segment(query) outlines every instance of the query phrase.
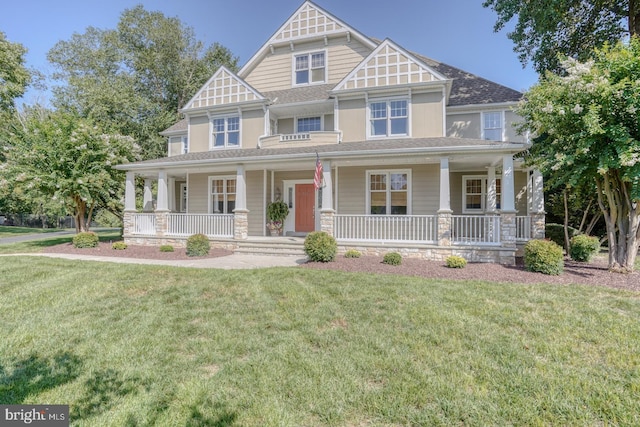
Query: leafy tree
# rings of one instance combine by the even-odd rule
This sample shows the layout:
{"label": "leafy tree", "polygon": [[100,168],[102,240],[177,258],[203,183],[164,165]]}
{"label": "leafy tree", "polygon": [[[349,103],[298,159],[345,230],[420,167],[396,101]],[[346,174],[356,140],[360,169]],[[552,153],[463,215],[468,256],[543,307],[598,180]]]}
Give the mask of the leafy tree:
{"label": "leafy tree", "polygon": [[0,111],[5,111],[12,110],[15,106],[14,102],[15,98],[21,97],[25,92],[27,87],[31,81],[31,75],[29,71],[25,66],[25,55],[27,51],[25,47],[18,43],[13,43],[8,41],[4,33],[0,31]]}
{"label": "leafy tree", "polygon": [[547,0],[541,1],[519,0],[485,0],[482,6],[492,8],[499,15],[493,30],[500,31],[517,15],[517,20],[514,30],[507,35],[515,44],[514,51],[518,53],[523,66],[531,61],[540,74],[547,70],[561,73],[562,69],[558,53],[583,61],[589,59],[595,47],[601,47],[607,42],[614,43],[620,40],[626,35],[640,34],[640,0]]}
{"label": "leafy tree", "polygon": [[46,198],[57,202],[75,217],[77,231],[87,231],[94,210],[100,208],[111,209],[117,212],[122,210],[122,206],[114,206],[114,201],[121,200],[123,177],[111,166],[137,159],[137,147],[131,138],[115,134],[105,134],[91,121],[63,111],[49,111],[37,106],[18,113],[9,127],[7,135],[10,145],[6,155],[7,161],[0,170],[0,192],[7,191],[27,195],[30,200]]}
{"label": "leafy tree", "polygon": [[91,119],[109,131],[131,136],[139,142],[145,159],[162,157],[166,155],[166,141],[157,134],[179,120],[178,111],[215,72],[221,64],[236,70],[238,60],[229,50],[217,43],[205,48],[202,42],[196,40],[193,28],[184,25],[178,18],[169,18],[158,12],[149,12],[139,5],[122,13],[116,29],[103,30],[90,27],[82,34],[74,34],[70,40],[58,42],[48,53],[48,59],[57,68],[53,78],[63,81],[64,85],[54,88],[54,105],[62,109],[75,111],[80,115]]}
{"label": "leafy tree", "polygon": [[580,187],[590,180],[595,184],[598,204],[605,220],[609,247],[609,268],[633,271],[638,248],[638,230],[640,222],[640,105],[640,41],[635,36],[627,43],[620,42],[613,47],[606,46],[596,51],[594,60],[582,62],[567,58],[563,63],[563,75],[547,73],[546,78],[531,88],[525,96],[526,100],[517,111],[525,120],[521,128],[542,136],[535,141],[531,149],[532,163],[553,178],[550,184]]}

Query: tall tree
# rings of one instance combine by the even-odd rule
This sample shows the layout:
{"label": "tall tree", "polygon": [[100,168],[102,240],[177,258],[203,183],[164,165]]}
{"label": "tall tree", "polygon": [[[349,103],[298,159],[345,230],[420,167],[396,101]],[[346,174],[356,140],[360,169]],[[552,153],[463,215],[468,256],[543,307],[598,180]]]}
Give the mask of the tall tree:
{"label": "tall tree", "polygon": [[609,268],[632,272],[637,253],[640,218],[640,84],[640,40],[635,36],[627,43],[619,42],[613,47],[606,46],[601,50],[596,50],[593,60],[583,63],[570,58],[562,62],[563,70],[561,74],[547,73],[546,77],[527,92],[518,112],[525,120],[521,129],[540,135],[531,147],[531,162],[552,178],[551,185],[579,187],[589,180],[595,184],[598,203],[605,220],[609,247]]}
{"label": "tall tree", "polygon": [[222,64],[233,70],[237,69],[237,58],[227,49],[216,43],[205,48],[202,42],[196,40],[193,29],[185,25],[177,18],[169,18],[158,12],[150,12],[139,6],[123,11],[116,29],[102,30],[90,27],[82,34],[74,34],[69,41],[59,41],[48,53],[48,59],[57,68],[54,78],[66,83],[54,89],[55,105],[59,108],[72,110],[99,123],[104,127],[118,133],[134,137],[141,145],[144,159],[166,156],[166,141],[157,134],[179,120],[178,111],[215,72]]}
{"label": "tall tree", "polygon": [[507,35],[515,44],[514,49],[523,65],[532,62],[535,69],[542,75],[547,69],[558,73],[562,71],[558,53],[582,61],[587,60],[593,52],[594,48],[603,46],[606,42],[614,43],[620,40],[626,35],[640,34],[640,0],[541,0],[537,1],[523,0],[485,0],[482,6],[492,8],[499,15],[493,30],[501,31],[512,19],[517,18],[514,30]]}
{"label": "tall tree", "polygon": [[25,56],[27,51],[25,47],[18,43],[13,43],[7,40],[4,33],[0,31],[0,111],[5,111],[12,110],[15,106],[15,98],[21,97],[25,92],[27,87],[31,81],[31,75],[25,64]]}
{"label": "tall tree", "polygon": [[87,231],[93,212],[100,207],[120,212],[122,208],[113,205],[114,200],[119,200],[122,193],[123,176],[111,166],[138,159],[138,149],[132,138],[114,134],[106,134],[91,121],[66,112],[47,110],[36,105],[16,114],[5,136],[10,144],[6,156],[6,162],[0,170],[0,194],[9,192],[21,194],[32,200],[46,198],[58,202],[64,209],[75,217],[77,231]]}

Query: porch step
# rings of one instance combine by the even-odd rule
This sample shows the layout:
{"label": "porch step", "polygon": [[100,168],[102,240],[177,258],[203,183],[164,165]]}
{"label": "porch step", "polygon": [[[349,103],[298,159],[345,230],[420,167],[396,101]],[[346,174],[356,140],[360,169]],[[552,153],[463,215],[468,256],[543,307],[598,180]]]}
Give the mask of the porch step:
{"label": "porch step", "polygon": [[304,252],[303,239],[297,239],[293,241],[287,238],[277,238],[266,241],[241,241],[237,242],[238,246],[235,252],[238,253],[262,255],[287,256],[291,256],[306,257],[306,253]]}

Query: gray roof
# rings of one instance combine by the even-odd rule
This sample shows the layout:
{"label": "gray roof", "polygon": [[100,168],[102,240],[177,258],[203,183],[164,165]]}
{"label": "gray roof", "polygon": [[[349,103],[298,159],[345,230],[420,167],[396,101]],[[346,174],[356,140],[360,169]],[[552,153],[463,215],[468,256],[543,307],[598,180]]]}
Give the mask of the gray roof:
{"label": "gray roof", "polygon": [[118,169],[130,170],[130,166],[139,167],[160,165],[167,166],[192,162],[204,162],[211,161],[211,163],[259,160],[269,160],[269,157],[280,158],[287,156],[306,157],[316,156],[315,154],[338,157],[347,156],[351,153],[357,156],[380,155],[381,150],[386,155],[396,155],[409,154],[413,152],[423,152],[444,153],[465,150],[473,151],[482,150],[494,151],[501,150],[516,152],[522,151],[526,145],[519,143],[504,142],[474,139],[444,137],[434,137],[430,138],[414,138],[392,139],[373,141],[349,142],[344,143],[309,146],[242,149],[226,149],[201,152],[194,152],[181,155],[126,164],[119,166]]}
{"label": "gray roof", "polygon": [[329,84],[323,85],[314,85],[290,89],[274,91],[264,92],[262,94],[276,105],[307,102],[312,101],[320,101],[329,99],[329,92],[333,89],[335,85]]}
{"label": "gray roof", "polygon": [[184,132],[185,134],[188,130],[188,123],[186,119],[186,118],[179,121],[159,134],[164,135],[174,133]]}

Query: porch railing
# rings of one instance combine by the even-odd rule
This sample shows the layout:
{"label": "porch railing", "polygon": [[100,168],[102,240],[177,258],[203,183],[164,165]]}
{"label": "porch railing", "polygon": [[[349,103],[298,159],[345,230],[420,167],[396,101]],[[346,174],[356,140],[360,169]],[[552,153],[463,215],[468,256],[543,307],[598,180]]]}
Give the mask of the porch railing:
{"label": "porch railing", "polygon": [[531,218],[527,216],[516,216],[516,241],[525,242],[531,239]]}
{"label": "porch railing", "polygon": [[234,214],[186,214],[170,213],[167,219],[167,236],[188,236],[200,233],[210,237],[233,237],[234,233]]}
{"label": "porch railing", "polygon": [[156,227],[156,215],[153,213],[137,213],[132,215],[132,234],[139,235],[155,236],[157,228]]}
{"label": "porch railing", "polygon": [[451,240],[453,244],[480,244],[484,245],[491,244],[500,244],[500,216],[481,216],[459,215],[452,215],[452,238]]}
{"label": "porch railing", "polygon": [[380,241],[421,242],[435,242],[437,238],[437,216],[409,216],[363,215],[334,215],[334,237],[339,240]]}

